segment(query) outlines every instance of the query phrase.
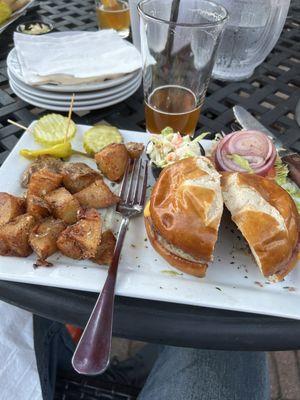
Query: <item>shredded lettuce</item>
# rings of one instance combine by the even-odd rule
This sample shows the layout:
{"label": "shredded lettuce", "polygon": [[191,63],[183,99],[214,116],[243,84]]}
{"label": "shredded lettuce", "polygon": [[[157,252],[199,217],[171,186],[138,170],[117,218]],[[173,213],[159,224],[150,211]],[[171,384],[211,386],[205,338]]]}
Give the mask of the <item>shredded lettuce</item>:
{"label": "shredded lettuce", "polygon": [[287,182],[281,185],[290,195],[293,199],[297,207],[299,214],[300,212],[300,190],[298,186],[292,181],[289,179],[287,179]]}
{"label": "shredded lettuce", "polygon": [[180,273],[176,271],[170,270],[163,270],[160,272],[171,276],[175,276],[179,275],[177,276],[183,275],[183,273]]}
{"label": "shredded lettuce", "polygon": [[168,126],[164,128],[161,132],[162,136],[163,135],[173,134],[174,132],[173,128]]}
{"label": "shredded lettuce", "polygon": [[233,160],[233,162],[242,168],[246,171],[252,173],[253,173],[253,170],[250,165],[248,160],[240,155],[238,154],[230,154],[232,155],[227,155],[228,158],[232,160]]}
{"label": "shredded lettuce", "polygon": [[287,165],[283,163],[279,156],[277,158],[274,165],[276,174],[275,179],[276,183],[279,185],[288,192],[293,199],[297,207],[299,214],[300,212],[300,189],[297,185],[297,184],[290,180],[288,177],[289,170]]}
{"label": "shredded lettuce", "polygon": [[276,159],[274,167],[275,167],[275,171],[276,173],[275,179],[276,183],[281,186],[282,185],[286,183],[289,171],[288,166],[282,162],[281,158],[278,156]]}
{"label": "shredded lettuce", "polygon": [[198,136],[194,139],[193,140],[192,142],[199,142],[205,138],[206,136],[210,134],[210,132],[204,132]]}

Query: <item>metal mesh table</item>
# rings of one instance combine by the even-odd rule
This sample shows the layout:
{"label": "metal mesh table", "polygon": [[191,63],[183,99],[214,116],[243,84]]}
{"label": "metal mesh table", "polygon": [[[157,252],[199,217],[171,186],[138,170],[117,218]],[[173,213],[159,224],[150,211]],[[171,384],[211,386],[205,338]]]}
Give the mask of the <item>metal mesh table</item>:
{"label": "metal mesh table", "polygon": [[[300,321],[233,312],[121,297],[117,297],[115,306],[114,333],[117,336],[153,342],[182,346],[225,349],[246,349],[267,350],[300,348]],[[300,1],[293,1],[285,27],[280,39],[275,48],[262,65],[258,67],[252,77],[242,82],[229,83],[212,80],[209,86],[207,96],[197,128],[198,131],[208,130],[213,133],[223,130],[229,132],[234,121],[232,106],[240,103],[287,144],[300,152],[300,131],[295,119],[295,109],[299,97],[300,75],[299,67],[300,19]],[[96,294],[46,287],[13,283],[0,281],[0,298],[48,318],[81,326],[85,323],[95,301]],[[30,105],[17,98],[9,87],[5,59],[12,46],[12,34],[16,25],[12,25],[0,38],[0,162],[3,162],[22,134],[18,128],[8,125],[7,119],[11,118],[26,125],[47,111]],[[67,2],[56,0],[41,1],[22,21],[40,18],[53,23],[58,30],[95,29],[96,23],[93,7],[93,0],[71,0]],[[104,119],[110,123],[124,129],[144,130],[143,96],[141,88],[129,99],[115,106],[75,116],[76,123],[93,124]]]}

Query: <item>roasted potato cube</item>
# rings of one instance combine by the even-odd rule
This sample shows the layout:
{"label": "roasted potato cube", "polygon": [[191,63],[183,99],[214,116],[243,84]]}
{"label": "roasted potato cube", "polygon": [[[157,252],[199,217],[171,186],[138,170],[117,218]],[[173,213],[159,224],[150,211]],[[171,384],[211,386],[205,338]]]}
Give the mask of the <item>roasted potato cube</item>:
{"label": "roasted potato cube", "polygon": [[53,254],[58,250],[56,242],[59,235],[66,227],[66,224],[61,220],[54,219],[53,217],[49,217],[35,225],[29,236],[29,243],[30,245],[37,255],[39,259],[44,260]]}
{"label": "roasted potato cube", "polygon": [[46,217],[50,215],[51,211],[50,207],[46,201],[42,198],[34,195],[27,195],[26,201],[27,207],[27,213],[33,216],[38,220]]}
{"label": "roasted potato cube", "polygon": [[94,170],[84,163],[78,162],[80,163],[69,163],[65,164],[62,171],[63,177],[63,184],[68,191],[72,193],[76,193],[82,190],[97,180],[101,178],[100,172]]}
{"label": "roasted potato cube", "polygon": [[129,160],[129,155],[127,150],[124,144],[118,144],[114,143],[107,146],[102,150],[99,153],[95,154],[95,160],[97,165],[100,170],[109,180],[117,182],[121,180],[125,172],[127,164]]}
{"label": "roasted potato cube", "polygon": [[61,219],[68,224],[72,224],[76,222],[77,218],[77,214],[80,208],[80,205],[77,199],[74,198],[65,188],[61,187],[53,191],[45,196],[45,199],[49,205],[55,218]]}
{"label": "roasted potato cube", "polygon": [[40,156],[32,162],[28,168],[26,169],[22,175],[21,180],[21,186],[26,188],[27,187],[32,175],[36,172],[44,168],[56,173],[60,173],[60,171],[64,163],[59,159],[46,155],[44,156]]}
{"label": "roasted potato cube", "polygon": [[17,197],[14,196],[4,192],[0,192],[0,226],[1,226],[9,222],[26,211],[26,204],[25,199]]}
{"label": "roasted potato cube", "polygon": [[142,154],[144,150],[144,145],[143,143],[133,142],[127,142],[125,145],[131,159],[138,159]]}
{"label": "roasted potato cube", "polygon": [[62,175],[51,170],[47,168],[42,168],[44,169],[39,170],[32,174],[29,182],[28,189],[28,195],[34,195],[40,197],[42,197],[61,186],[62,182]]}
{"label": "roasted potato cube", "polygon": [[108,230],[102,233],[101,241],[98,247],[97,252],[95,257],[92,261],[98,264],[102,265],[106,265],[110,266],[111,264],[114,252],[115,245],[116,243],[116,239],[111,230]]}
{"label": "roasted potato cube", "polygon": [[32,249],[29,245],[29,235],[35,223],[34,217],[28,214],[24,214],[17,217],[12,221],[0,227],[0,255],[8,255],[22,257],[27,257],[32,253]]}
{"label": "roasted potato cube", "polygon": [[46,194],[56,189],[61,186],[62,180],[62,175],[51,170],[47,168],[42,168],[44,169],[39,170],[32,174],[29,182],[27,194],[27,213],[32,214],[35,218],[39,219],[43,218],[49,215],[49,208],[47,204],[43,198]]}
{"label": "roasted potato cube", "polygon": [[115,204],[119,202],[119,197],[114,194],[105,183],[102,179],[96,181],[88,187],[77,193],[74,196],[79,202],[82,206],[94,208],[105,208]]}
{"label": "roasted potato cube", "polygon": [[79,216],[80,218],[78,222],[73,225],[66,228],[59,236],[57,241],[57,245],[60,251],[67,256],[76,259],[87,259],[95,257],[99,245],[101,240],[101,232],[102,224],[100,216],[95,209],[90,209],[79,212]]}

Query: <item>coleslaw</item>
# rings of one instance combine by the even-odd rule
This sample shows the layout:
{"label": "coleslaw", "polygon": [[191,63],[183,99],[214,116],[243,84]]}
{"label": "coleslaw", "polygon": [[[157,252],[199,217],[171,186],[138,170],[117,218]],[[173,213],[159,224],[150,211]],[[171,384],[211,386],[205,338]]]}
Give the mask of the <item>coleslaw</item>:
{"label": "coleslaw", "polygon": [[191,139],[190,135],[181,136],[179,132],[174,133],[172,128],[167,127],[159,134],[152,134],[146,150],[151,163],[160,168],[164,168],[172,164],[177,161],[190,157],[201,156],[201,148],[198,143],[210,132],[206,132],[200,135],[195,139]]}

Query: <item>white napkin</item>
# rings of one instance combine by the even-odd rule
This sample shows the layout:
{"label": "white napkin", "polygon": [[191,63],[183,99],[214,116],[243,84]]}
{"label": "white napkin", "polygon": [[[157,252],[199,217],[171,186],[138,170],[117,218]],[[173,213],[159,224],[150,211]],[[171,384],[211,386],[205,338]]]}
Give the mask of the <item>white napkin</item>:
{"label": "white napkin", "polygon": [[36,85],[50,82],[60,84],[73,84],[100,81],[118,76],[135,71],[141,68],[142,64],[140,54],[134,46],[121,38],[114,30],[102,30],[95,32],[58,32],[40,36],[26,35],[18,33],[14,33],[14,41],[25,82],[29,84]]}
{"label": "white napkin", "polygon": [[33,334],[33,323],[32,314],[26,311],[0,301],[0,313],[1,317],[0,332],[0,353],[1,357],[0,374],[1,400],[42,400],[39,376],[37,370],[36,360],[34,351]]}

